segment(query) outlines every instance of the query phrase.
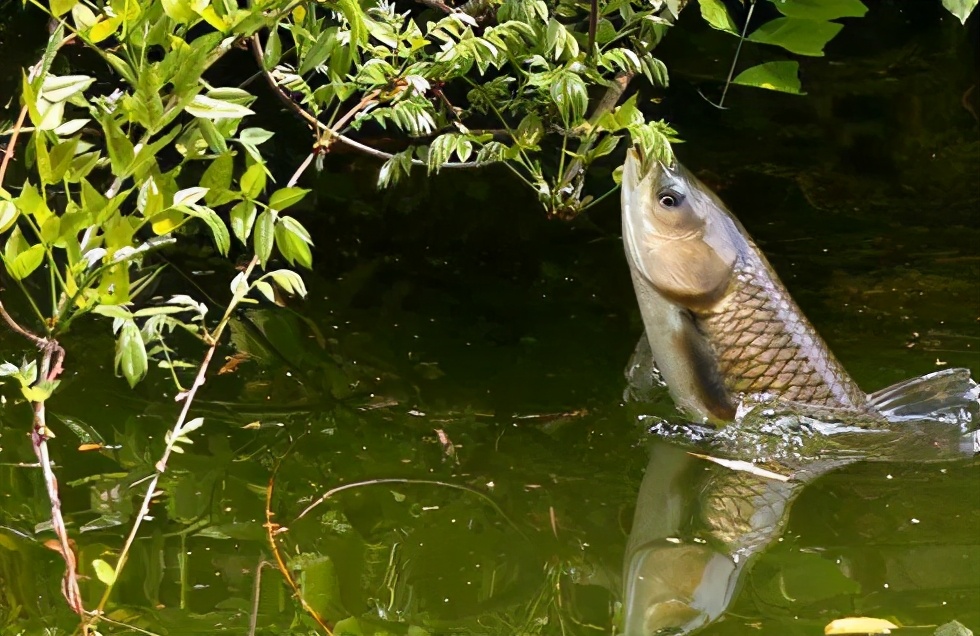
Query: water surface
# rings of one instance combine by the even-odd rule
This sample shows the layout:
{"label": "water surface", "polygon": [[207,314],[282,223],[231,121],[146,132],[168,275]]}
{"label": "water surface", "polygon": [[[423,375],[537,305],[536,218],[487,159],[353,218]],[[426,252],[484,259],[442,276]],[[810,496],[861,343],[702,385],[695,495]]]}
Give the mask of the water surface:
{"label": "water surface", "polygon": [[[386,194],[372,190],[378,165],[341,155],[313,183],[317,195],[300,220],[316,229],[317,269],[308,276],[309,300],[240,314],[223,357],[246,351],[252,358],[208,382],[197,412],[207,420],[188,453],[175,459],[115,595],[110,618],[158,633],[314,633],[316,628],[276,571],[264,526],[269,485],[279,547],[315,611],[354,634],[610,634],[619,612],[622,559],[650,442],[636,407],[622,405],[623,368],[642,329],[619,239],[618,205],[612,200],[572,224],[545,221],[532,196],[500,170],[416,180]],[[805,99],[733,88],[726,112],[713,109],[696,92],[718,91],[732,47],[688,19],[661,51],[674,79],[661,110],[687,141],[678,151],[682,159],[718,191],[758,241],[800,305],[862,387],[870,390],[951,365],[980,370],[980,143],[976,113],[977,52],[975,35],[939,12],[880,3],[865,20],[850,23],[824,59],[804,60]],[[727,615],[704,634],[818,634],[835,617],[869,614],[911,625],[937,625],[954,619],[980,631],[980,470],[974,461],[941,464],[860,463],[819,478],[796,500],[784,535],[753,566]],[[160,372],[132,391],[113,378],[108,324],[93,324],[72,335],[63,391],[49,403],[56,438],[52,443],[71,533],[78,543],[85,599],[91,605],[103,591],[90,566],[94,558],[113,560],[133,514],[139,479],[149,473],[176,413],[172,388]],[[48,506],[27,438],[29,411],[5,385],[0,413],[0,627],[7,634],[71,629],[74,623],[59,592],[61,557],[45,547]],[[205,255],[181,255],[176,264],[220,302],[229,273]],[[284,176],[305,153],[302,127],[288,121],[275,139]],[[114,450],[81,454],[76,430],[97,431]],[[23,344],[2,330],[1,350],[15,356]],[[8,30],[2,50],[32,55]],[[645,414],[673,415],[666,395]],[[346,488],[296,518],[329,489]],[[168,294],[185,283],[177,279],[158,290]],[[103,624],[103,633],[128,633],[124,627]]]}

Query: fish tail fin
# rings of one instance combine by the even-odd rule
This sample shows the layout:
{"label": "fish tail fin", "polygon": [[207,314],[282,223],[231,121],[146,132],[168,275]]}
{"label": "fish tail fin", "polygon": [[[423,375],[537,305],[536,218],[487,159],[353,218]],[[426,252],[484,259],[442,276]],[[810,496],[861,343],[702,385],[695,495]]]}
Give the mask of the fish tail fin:
{"label": "fish tail fin", "polygon": [[938,414],[957,411],[964,409],[975,416],[979,407],[980,387],[971,379],[969,370],[964,368],[952,368],[931,373],[923,376],[905,380],[869,395],[869,401],[875,409],[890,420],[895,421],[930,418]]}
{"label": "fish tail fin", "polygon": [[[951,368],[903,381],[869,395],[869,403],[892,423],[919,420],[935,420],[958,425],[964,433],[973,429],[980,423],[980,386],[971,379],[969,370],[964,368]],[[980,437],[971,434],[968,441],[975,445],[980,442]],[[980,448],[975,448],[973,452],[980,452]]]}

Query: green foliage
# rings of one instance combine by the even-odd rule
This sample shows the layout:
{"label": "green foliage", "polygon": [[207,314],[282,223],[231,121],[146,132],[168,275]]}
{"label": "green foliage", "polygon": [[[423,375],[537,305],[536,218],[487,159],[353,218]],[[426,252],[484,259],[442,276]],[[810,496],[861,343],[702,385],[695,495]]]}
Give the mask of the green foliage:
{"label": "green foliage", "polygon": [[795,94],[802,94],[800,81],[798,76],[799,66],[796,61],[775,61],[757,65],[745,70],[733,79],[733,83],[742,85],[751,86]]}
{"label": "green foliage", "polygon": [[[267,237],[274,234],[288,262],[310,266],[309,235],[296,220],[271,215],[298,202],[308,191],[282,187],[263,202],[268,171],[259,147],[273,135],[263,129],[242,127],[255,97],[239,87],[207,87],[201,76],[234,42],[272,24],[279,10],[270,2],[266,14],[204,3],[174,2],[116,2],[101,11],[83,2],[52,3],[52,14],[67,16],[78,37],[99,53],[116,73],[116,85],[93,94],[93,77],[79,74],[55,75],[49,71],[66,33],[61,27],[54,33],[41,64],[22,78],[22,100],[30,125],[27,161],[34,172],[21,187],[0,191],[0,257],[4,268],[29,296],[46,284],[51,310],[42,313],[38,298],[31,301],[49,337],[58,338],[79,316],[92,312],[113,318],[117,340],[115,368],[132,386],[146,375],[151,359],[167,353],[163,335],[177,326],[202,335],[208,333],[203,324],[182,322],[180,314],[189,308],[160,305],[132,312],[128,309],[159,268],[159,262],[149,258],[151,252],[204,231],[221,255],[230,254],[232,232],[242,245],[261,247],[263,267],[273,254]],[[263,236],[252,235],[256,210],[264,210]],[[110,36],[126,46],[99,47]],[[167,330],[150,321],[165,317]],[[215,28],[233,36],[224,40]],[[212,28],[198,28],[202,21]]]}

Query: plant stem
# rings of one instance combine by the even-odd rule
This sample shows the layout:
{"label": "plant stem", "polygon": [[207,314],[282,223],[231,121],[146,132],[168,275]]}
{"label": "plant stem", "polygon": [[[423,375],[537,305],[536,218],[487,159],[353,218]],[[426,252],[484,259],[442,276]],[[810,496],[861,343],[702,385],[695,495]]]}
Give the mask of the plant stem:
{"label": "plant stem", "polygon": [[[46,425],[45,399],[33,401],[34,418],[31,433],[32,446],[41,468],[50,504],[52,528],[58,538],[60,551],[65,562],[66,568],[62,584],[62,591],[71,609],[79,615],[84,615],[84,609],[78,584],[76,556],[68,536],[62,513],[57,480],[53,470],[46,441],[50,435]],[[21,327],[10,315],[0,300],[0,316],[12,330],[30,340],[41,352],[39,376],[46,384],[55,381],[63,370],[64,350],[56,340],[43,338]]]}
{"label": "plant stem", "polygon": [[0,188],[2,188],[5,174],[9,162],[13,155],[17,140],[28,111],[26,104],[21,110],[12,132],[11,137],[6,147],[2,161],[0,164]]}
{"label": "plant stem", "polygon": [[[602,116],[613,110],[618,103],[633,77],[633,73],[624,72],[617,74],[596,106],[589,119],[589,123],[594,126]],[[582,160],[577,157],[569,163],[567,171],[559,182],[557,190],[560,190],[570,184],[584,168]],[[577,154],[581,156],[588,152],[595,140],[588,137],[579,147]]]}
{"label": "plant stem", "polygon": [[[288,108],[305,121],[314,129],[326,134],[330,140],[335,140],[370,156],[385,160],[391,160],[395,155],[371,147],[356,141],[340,133],[336,129],[325,124],[305,110],[281,89],[268,71],[263,71],[267,84],[276,95]],[[264,54],[262,46],[258,35],[252,35],[251,40],[253,54],[261,69]],[[466,169],[480,167],[480,162],[448,162],[439,167],[446,168]],[[411,165],[428,166],[425,162],[412,158]]]}
{"label": "plant stem", "polygon": [[[165,472],[168,461],[173,451],[175,440],[180,436],[198,389],[205,384],[208,370],[225,328],[229,322],[231,314],[240,302],[240,297],[234,296],[229,303],[223,316],[212,334],[211,343],[204,355],[196,376],[188,391],[182,396],[183,406],[176,423],[171,430],[170,439],[160,459],[155,465],[155,472],[149,482],[135,521],[127,537],[115,567],[112,584],[108,585],[93,614],[90,626],[94,625],[103,611],[116,582],[124,566],[142,523],[149,514],[150,503],[156,491],[160,476]],[[258,256],[253,256],[244,272],[246,281],[258,263]]]}

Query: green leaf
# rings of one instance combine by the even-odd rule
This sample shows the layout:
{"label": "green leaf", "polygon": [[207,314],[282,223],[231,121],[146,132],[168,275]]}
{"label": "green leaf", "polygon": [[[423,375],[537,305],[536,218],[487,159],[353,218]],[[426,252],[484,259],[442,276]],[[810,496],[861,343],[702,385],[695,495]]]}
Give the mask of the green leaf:
{"label": "green leaf", "polygon": [[8,260],[6,264],[8,272],[14,280],[22,280],[31,274],[43,261],[45,253],[44,245],[36,244],[17,254],[13,260]]}
{"label": "green leaf", "polygon": [[57,129],[62,123],[64,114],[65,102],[61,101],[52,103],[42,99],[38,99],[37,104],[39,118],[36,122],[37,129],[45,131]]}
{"label": "green leaf", "polygon": [[823,48],[843,27],[841,24],[812,20],[785,17],[766,22],[748,36],[748,40],[760,43],[776,45],[796,54],[819,57],[824,55]]}
{"label": "green leaf", "polygon": [[277,285],[287,293],[293,295],[298,295],[304,298],[307,294],[307,290],[304,281],[300,275],[290,270],[281,269],[270,272],[267,276],[271,277]]}
{"label": "green leaf", "polygon": [[181,210],[189,215],[203,220],[210,229],[216,247],[223,256],[227,255],[230,248],[230,236],[227,228],[218,214],[210,208],[202,206],[194,205],[192,206],[181,206]]}
{"label": "green leaf", "polygon": [[40,234],[42,242],[45,246],[49,246],[53,244],[59,239],[61,232],[61,220],[59,217],[51,215],[42,225]]}
{"label": "green leaf", "polygon": [[[146,219],[151,219],[161,212],[164,208],[164,196],[153,177],[149,177],[142,185],[137,196],[137,209]],[[103,198],[103,206],[106,205]]]}
{"label": "green leaf", "polygon": [[270,196],[269,203],[269,207],[281,211],[293,205],[303,199],[310,190],[308,189],[293,187],[285,187],[276,191]]}
{"label": "green leaf", "polygon": [[78,145],[78,138],[73,138],[56,144],[50,151],[51,172],[50,177],[53,183],[61,182],[70,167]]}
{"label": "green leaf", "polygon": [[265,186],[266,180],[266,174],[264,166],[259,163],[253,163],[245,172],[240,179],[240,185],[243,196],[249,199],[254,199],[260,195]]}
{"label": "green leaf", "polygon": [[93,309],[93,313],[114,319],[127,320],[132,320],[133,315],[127,308],[116,305],[98,305]]}
{"label": "green leaf", "polygon": [[461,135],[456,142],[456,153],[461,162],[466,162],[470,157],[472,150],[472,141]]}
{"label": "green leaf", "polygon": [[16,202],[21,211],[33,217],[38,224],[43,224],[52,214],[45,201],[40,194],[37,189],[28,183],[22,189],[21,193]]}
{"label": "green leaf", "polygon": [[255,224],[254,238],[255,252],[258,257],[263,268],[265,267],[271,254],[274,245],[276,213],[271,210],[265,210],[259,214]]}
{"label": "green leaf", "polygon": [[243,129],[239,135],[239,139],[242,143],[254,146],[257,146],[269,140],[275,133],[255,127]]}
{"label": "green leaf", "polygon": [[130,64],[118,56],[111,53],[106,53],[106,60],[117,73],[132,86],[137,86],[137,78]]}
{"label": "green leaf", "polygon": [[26,400],[33,402],[43,402],[49,398],[60,383],[60,380],[51,381],[41,380],[30,386],[22,386],[22,393]]}
{"label": "green leaf", "polygon": [[188,24],[197,20],[198,16],[193,7],[191,0],[162,0],[162,6],[165,14],[179,24]]}
{"label": "green leaf", "polygon": [[90,120],[88,119],[74,119],[63,123],[54,130],[55,134],[60,137],[67,137],[76,133],[84,127]]}
{"label": "green leaf", "polygon": [[600,157],[608,155],[614,151],[622,137],[617,135],[604,135],[587,155],[590,162]]}
{"label": "green leaf", "polygon": [[76,27],[79,32],[86,32],[94,25],[97,20],[96,15],[88,7],[81,3],[77,3],[71,8],[72,18]]}
{"label": "green leaf", "polygon": [[44,136],[40,134],[34,134],[32,137],[34,141],[35,157],[35,162],[42,187],[54,183],[51,178],[52,171],[50,157],[47,148],[47,143]]}
{"label": "green leaf", "polygon": [[942,0],[943,6],[964,24],[978,4],[978,0]]}
{"label": "green leaf", "polygon": [[410,146],[408,149],[395,154],[384,163],[380,169],[377,184],[378,188],[384,188],[397,182],[403,176],[409,176],[412,165],[412,154],[415,148]]}
{"label": "green leaf", "polygon": [[122,22],[122,18],[118,16],[100,20],[93,25],[86,35],[92,43],[99,43],[113,35],[116,31]]}
{"label": "green leaf", "polygon": [[234,164],[232,154],[228,152],[217,157],[205,171],[200,182],[200,186],[208,189],[204,201],[210,206],[214,207],[228,201],[233,195],[229,192],[232,181]]}
{"label": "green leaf", "polygon": [[95,167],[101,158],[101,154],[97,151],[80,154],[74,157],[70,166],[67,177],[70,182],[77,183],[86,177]]}
{"label": "green leaf", "polygon": [[94,82],[94,78],[81,75],[73,75],[63,76],[47,75],[43,81],[39,95],[40,98],[52,103],[65,101],[88,88]]}
{"label": "green leaf", "polygon": [[72,9],[79,0],[50,0],[50,8],[51,12],[54,17],[59,17]]}
{"label": "green leaf", "polygon": [[583,79],[576,74],[569,71],[564,71],[559,73],[550,88],[550,94],[566,125],[572,125],[583,117],[588,105],[587,89]]}
{"label": "green leaf", "polygon": [[293,234],[298,238],[309,245],[313,244],[310,234],[295,218],[287,216],[283,216],[278,219],[283,228]]}
{"label": "green leaf", "polygon": [[146,374],[148,367],[148,362],[145,347],[139,327],[131,320],[125,320],[122,325],[117,341],[115,360],[115,368],[122,373],[131,387],[135,386]]}
{"label": "green leaf", "polygon": [[438,173],[442,166],[448,162],[456,148],[456,139],[459,133],[446,133],[436,138],[429,146],[427,150],[427,166],[429,174]]}
{"label": "green leaf", "polygon": [[282,55],[281,48],[281,43],[277,28],[272,28],[270,34],[263,51],[263,62],[264,70],[269,71],[273,70],[279,62]]}
{"label": "green leaf", "polygon": [[296,234],[288,229],[284,224],[276,224],[274,231],[275,244],[285,259],[291,264],[298,263],[308,269],[312,268],[312,256],[309,244]]}
{"label": "green leaf", "polygon": [[24,237],[22,232],[19,226],[15,225],[13,230],[5,242],[3,254],[3,259],[8,265],[14,261],[19,255],[27,250],[31,246]]}
{"label": "green leaf", "polygon": [[105,561],[100,559],[96,559],[91,562],[97,578],[103,583],[108,586],[114,585],[115,580],[115,574],[114,569]]}
{"label": "green leaf", "polygon": [[306,51],[298,70],[299,75],[305,75],[325,62],[337,45],[338,41],[337,34],[337,30],[335,27],[326,29],[322,32],[310,48]]}
{"label": "green leaf", "polygon": [[16,221],[19,215],[19,212],[16,206],[12,201],[6,200],[2,200],[0,203],[0,234],[6,232]]}
{"label": "green leaf", "polygon": [[801,83],[798,76],[799,64],[794,61],[775,61],[761,64],[747,69],[734,78],[733,83],[741,85],[757,87],[777,91],[800,95],[804,94],[801,90]]}
{"label": "green leaf", "polygon": [[81,199],[83,208],[88,212],[94,215],[98,215],[101,211],[105,209],[108,204],[108,199],[93,187],[88,180],[83,178],[81,181]]}
{"label": "green leaf", "polygon": [[194,431],[202,427],[204,423],[204,417],[198,417],[186,422],[180,429],[180,435],[182,436]]}
{"label": "green leaf", "polygon": [[542,138],[544,134],[544,127],[539,116],[533,112],[528,114],[522,119],[517,128],[515,137],[515,141],[519,146],[529,149],[535,149]]}
{"label": "green leaf", "polygon": [[650,83],[656,86],[665,87],[669,86],[669,77],[666,65],[660,60],[650,55],[644,55],[641,59],[641,67],[644,74]]}
{"label": "green leaf", "polygon": [[735,24],[721,0],[699,0],[701,15],[713,28],[735,34],[738,34],[738,30]]}
{"label": "green leaf", "polygon": [[859,0],[770,0],[779,12],[788,17],[802,18],[814,20],[831,20],[848,17],[863,17],[867,11],[867,7]]}
{"label": "green leaf", "polygon": [[275,293],[273,287],[268,283],[262,280],[258,280],[253,284],[254,288],[258,291],[268,300],[273,303],[276,303]]}
{"label": "green leaf", "polygon": [[255,113],[251,110],[244,106],[230,102],[216,99],[202,95],[196,95],[189,104],[185,106],[184,110],[193,116],[210,120],[233,119],[242,118]]}
{"label": "green leaf", "polygon": [[232,208],[230,215],[230,221],[232,232],[235,236],[243,245],[247,246],[247,241],[252,229],[256,216],[256,206],[254,202],[250,201],[241,201]]}
{"label": "green leaf", "polygon": [[120,178],[128,176],[135,157],[135,152],[133,144],[112,116],[108,114],[101,122],[107,137],[108,152],[113,175]]}
{"label": "green leaf", "polygon": [[195,204],[202,199],[207,194],[207,188],[196,186],[177,191],[173,197],[173,206],[187,206]]}
{"label": "green leaf", "polygon": [[367,44],[368,40],[368,33],[364,18],[364,13],[357,1],[358,0],[337,0],[336,5],[336,10],[344,16],[349,24],[350,32],[350,46],[357,46]]}

